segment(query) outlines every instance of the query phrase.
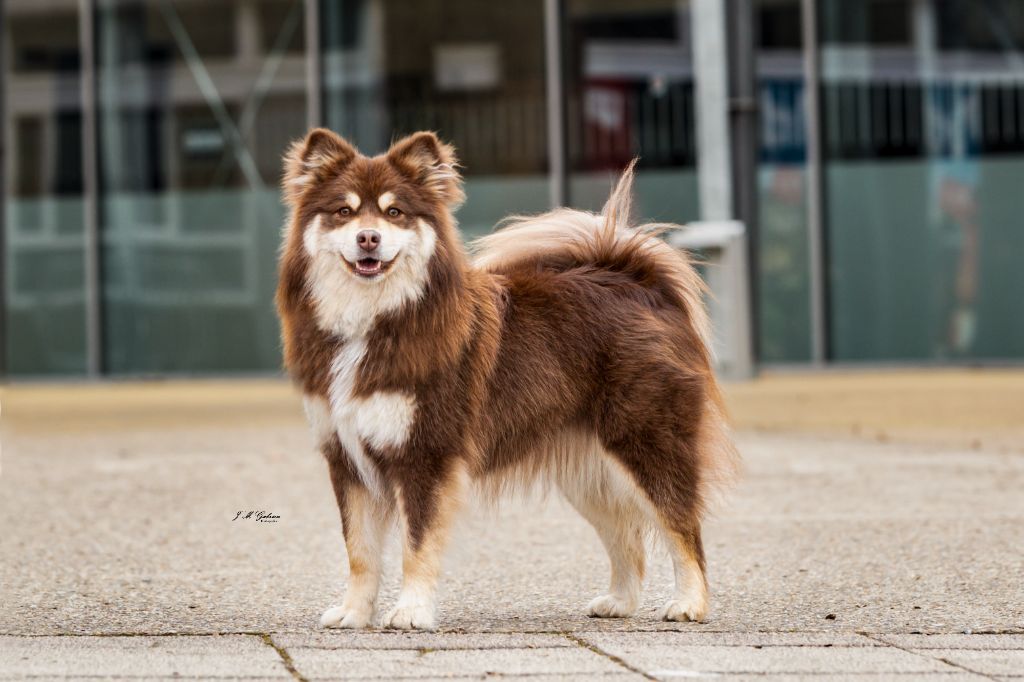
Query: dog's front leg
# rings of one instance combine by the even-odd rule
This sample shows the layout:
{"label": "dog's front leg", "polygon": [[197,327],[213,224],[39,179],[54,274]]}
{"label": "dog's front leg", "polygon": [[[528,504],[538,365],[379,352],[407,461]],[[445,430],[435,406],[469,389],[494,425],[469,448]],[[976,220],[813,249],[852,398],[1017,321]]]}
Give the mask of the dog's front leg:
{"label": "dog's front leg", "polygon": [[439,476],[410,477],[399,484],[396,496],[403,529],[403,584],[397,603],[384,622],[385,627],[400,629],[422,629],[431,630],[435,628],[436,591],[441,565],[442,555],[454,517],[464,501],[468,478],[463,462],[455,461]]}
{"label": "dog's front leg", "polygon": [[343,530],[349,564],[349,578],[342,604],[329,609],[321,616],[321,625],[325,627],[362,628],[369,625],[375,611],[382,568],[382,557],[384,541],[391,518],[391,503],[366,488],[343,459],[327,456],[332,482],[341,514]]}

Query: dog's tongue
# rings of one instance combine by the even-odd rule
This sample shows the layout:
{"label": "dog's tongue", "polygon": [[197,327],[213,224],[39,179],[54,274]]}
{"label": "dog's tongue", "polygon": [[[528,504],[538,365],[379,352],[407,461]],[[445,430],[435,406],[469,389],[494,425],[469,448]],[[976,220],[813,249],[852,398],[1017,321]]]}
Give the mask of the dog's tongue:
{"label": "dog's tongue", "polygon": [[375,274],[380,272],[382,265],[381,261],[371,258],[365,258],[357,261],[356,268],[361,274]]}

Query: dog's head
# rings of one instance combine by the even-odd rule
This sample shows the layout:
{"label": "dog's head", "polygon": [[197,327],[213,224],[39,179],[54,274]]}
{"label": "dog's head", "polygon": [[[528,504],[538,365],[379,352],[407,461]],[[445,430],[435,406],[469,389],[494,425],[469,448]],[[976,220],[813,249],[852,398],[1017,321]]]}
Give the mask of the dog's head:
{"label": "dog's head", "polygon": [[386,154],[370,158],[362,155],[350,144],[329,130],[317,129],[292,147],[285,160],[285,196],[301,219],[303,246],[310,257],[328,253],[346,267],[351,276],[367,282],[381,281],[404,259],[420,259],[430,251],[442,213],[454,209],[464,198],[454,150],[430,132],[416,133],[395,143]]}
{"label": "dog's head", "polygon": [[305,285],[313,296],[322,325],[344,333],[347,325],[337,320],[366,307],[365,316],[393,309],[422,294],[429,272],[429,264],[437,251],[451,251],[455,238],[451,212],[465,199],[454,150],[430,132],[415,133],[394,143],[386,153],[373,157],[364,156],[353,146],[330,130],[315,129],[303,140],[294,144],[285,157],[284,195],[294,214],[285,245],[285,259],[302,257]]}

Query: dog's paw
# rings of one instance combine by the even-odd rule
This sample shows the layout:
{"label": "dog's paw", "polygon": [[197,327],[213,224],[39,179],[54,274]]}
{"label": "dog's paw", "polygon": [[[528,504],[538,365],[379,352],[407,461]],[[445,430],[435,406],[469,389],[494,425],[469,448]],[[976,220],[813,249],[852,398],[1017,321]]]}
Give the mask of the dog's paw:
{"label": "dog's paw", "polygon": [[400,600],[396,607],[388,614],[383,624],[384,628],[407,630],[435,630],[435,613],[432,605],[417,603],[404,603]]}
{"label": "dog's paw", "polygon": [[588,616],[600,618],[624,618],[633,615],[637,608],[636,600],[631,600],[620,597],[613,594],[607,594],[594,598],[589,604],[587,610]]}
{"label": "dog's paw", "polygon": [[689,621],[696,622],[702,622],[705,618],[707,607],[706,603],[702,601],[696,601],[689,602],[677,599],[671,599],[660,610],[658,615],[660,619],[666,621],[685,622]]}
{"label": "dog's paw", "polygon": [[322,627],[327,628],[360,629],[367,627],[372,617],[372,610],[352,608],[343,605],[330,608],[321,615],[320,623]]}

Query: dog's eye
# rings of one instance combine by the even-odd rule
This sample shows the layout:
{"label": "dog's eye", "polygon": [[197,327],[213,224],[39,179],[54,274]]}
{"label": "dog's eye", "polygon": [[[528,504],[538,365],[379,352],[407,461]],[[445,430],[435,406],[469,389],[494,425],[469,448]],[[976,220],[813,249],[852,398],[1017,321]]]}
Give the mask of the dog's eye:
{"label": "dog's eye", "polygon": [[339,209],[338,213],[343,216],[347,216],[351,215],[352,211],[350,207],[346,206],[343,206],[343,207]]}
{"label": "dog's eye", "polygon": [[394,207],[388,208],[388,216],[395,218],[403,214],[400,210]]}

